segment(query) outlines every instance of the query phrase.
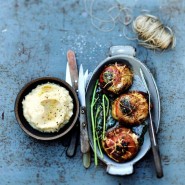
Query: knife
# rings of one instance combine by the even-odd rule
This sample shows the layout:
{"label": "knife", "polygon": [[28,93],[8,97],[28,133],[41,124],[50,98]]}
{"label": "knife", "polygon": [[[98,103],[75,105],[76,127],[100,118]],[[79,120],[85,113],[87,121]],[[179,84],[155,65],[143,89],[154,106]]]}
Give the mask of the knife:
{"label": "knife", "polygon": [[[83,165],[86,169],[90,167],[91,163],[91,156],[90,149],[87,151],[89,152],[83,153],[83,159],[82,157],[83,163]],[[91,75],[92,74],[87,72],[89,71],[87,69],[86,72],[84,74],[84,80],[85,88],[87,85],[87,81],[88,83],[89,78]],[[83,72],[82,73],[83,75]]]}
{"label": "knife", "polygon": [[[66,68],[66,78],[68,83],[73,87],[76,92],[78,91],[78,71],[76,61],[75,53],[71,50],[70,49],[67,53],[67,58],[68,62]],[[71,140],[69,145],[66,151],[66,155],[69,157],[73,157],[75,155],[76,151],[78,138],[79,129],[78,122],[75,127],[72,130],[71,136]]]}
{"label": "knife", "polygon": [[[63,136],[61,141],[63,146],[65,147],[69,147],[69,146],[71,139],[71,132],[69,132],[69,133]],[[71,79],[70,75],[68,62],[67,61],[66,68],[66,75],[65,80],[71,87],[72,85]]]}
{"label": "knife", "polygon": [[78,94],[80,102],[80,132],[80,136],[81,152],[84,154],[90,151],[89,139],[87,130],[87,126],[86,109],[85,92],[85,80],[84,76],[83,67],[81,63],[79,73]]}
{"label": "knife", "polygon": [[152,119],[151,110],[150,111],[151,99],[151,95],[145,79],[142,69],[140,67],[140,76],[141,74],[142,81],[144,85],[146,90],[147,90],[149,103],[149,132],[151,143],[152,150],[153,154],[154,160],[156,171],[157,177],[159,178],[163,177],[163,171],[162,167],[160,154],[159,149],[159,145],[158,147],[157,141],[155,129]]}

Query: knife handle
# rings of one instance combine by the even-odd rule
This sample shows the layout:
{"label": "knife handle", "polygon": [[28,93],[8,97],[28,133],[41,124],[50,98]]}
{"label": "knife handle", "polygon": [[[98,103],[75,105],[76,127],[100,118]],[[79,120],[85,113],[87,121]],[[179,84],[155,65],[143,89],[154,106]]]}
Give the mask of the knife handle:
{"label": "knife handle", "polygon": [[69,157],[73,157],[75,155],[78,142],[78,138],[79,128],[77,123],[76,127],[74,127],[72,131],[70,132],[72,132],[71,135],[71,140],[69,145],[66,151],[66,155]]}
{"label": "knife handle", "polygon": [[80,106],[80,136],[81,152],[83,153],[87,153],[90,149],[88,134],[87,129],[87,124],[86,113],[86,109],[83,105],[81,108]]}
{"label": "knife handle", "polygon": [[83,154],[83,160],[82,158],[83,162],[83,165],[86,169],[90,167],[91,163],[91,155],[89,150],[88,152]]}
{"label": "knife handle", "polygon": [[67,52],[67,57],[68,61],[70,74],[72,83],[72,86],[75,90],[76,92],[78,89],[78,73],[76,59],[74,51],[70,50]]}
{"label": "knife handle", "polygon": [[156,134],[155,128],[153,123],[151,117],[151,113],[149,113],[150,115],[149,115],[150,117],[149,132],[151,140],[151,146],[153,154],[155,167],[156,171],[156,174],[158,178],[164,177],[163,176],[163,170],[162,166],[160,153],[159,151],[159,147],[157,143]]}
{"label": "knife handle", "polygon": [[152,146],[152,149],[154,157],[155,166],[156,170],[156,174],[158,178],[164,177],[163,176],[163,171],[160,157],[159,148],[157,144],[156,146]]}

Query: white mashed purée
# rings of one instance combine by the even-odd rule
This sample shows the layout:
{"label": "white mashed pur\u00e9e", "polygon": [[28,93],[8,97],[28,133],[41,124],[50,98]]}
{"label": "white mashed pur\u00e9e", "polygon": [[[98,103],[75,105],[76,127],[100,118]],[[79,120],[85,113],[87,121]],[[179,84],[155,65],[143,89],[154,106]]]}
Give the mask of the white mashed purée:
{"label": "white mashed pur\u00e9e", "polygon": [[24,116],[31,126],[37,130],[44,132],[54,132],[59,131],[59,129],[63,127],[68,122],[71,117],[73,113],[73,102],[71,97],[69,94],[68,90],[58,85],[51,83],[45,83],[47,84],[39,85],[28,94],[25,98],[22,103],[23,105],[23,112]]}

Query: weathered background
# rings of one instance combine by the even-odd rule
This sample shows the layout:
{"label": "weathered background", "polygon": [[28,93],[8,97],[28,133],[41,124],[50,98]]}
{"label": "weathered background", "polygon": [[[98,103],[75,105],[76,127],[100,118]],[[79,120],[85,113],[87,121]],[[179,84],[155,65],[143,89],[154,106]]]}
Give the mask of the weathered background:
{"label": "weathered background", "polygon": [[[185,118],[185,88],[184,84],[185,56],[185,39],[184,34],[185,26],[184,22],[185,12],[185,5],[183,0],[140,0],[128,1],[121,0],[119,1],[133,10],[133,17],[140,15],[143,9],[149,10],[151,14],[158,16],[161,20],[175,31],[177,42],[175,49],[163,52],[155,52],[144,48],[138,45],[137,41],[132,41],[125,38],[123,32],[134,37],[131,26],[126,27],[122,24],[117,22],[114,29],[107,33],[99,31],[92,26],[90,18],[84,7],[84,1],[66,0],[61,1],[57,0],[50,1],[44,0],[0,0],[0,100],[0,112],[1,116],[0,125],[0,184],[4,185],[9,184],[64,184],[68,185],[77,184],[81,185],[86,184],[105,184],[120,185],[122,184],[165,185],[169,184],[180,185],[184,184],[185,159],[185,126],[184,122]],[[106,174],[105,167],[101,165],[95,168],[93,163],[88,170],[83,169],[80,150],[78,146],[76,157],[69,159],[65,154],[65,147],[63,147],[61,141],[49,142],[41,142],[31,138],[24,133],[19,126],[15,118],[14,111],[14,104],[16,96],[19,91],[26,83],[35,78],[45,76],[52,76],[65,79],[66,53],[68,49],[72,49],[76,52],[78,64],[82,63],[85,69],[93,71],[97,64],[107,56],[109,47],[113,45],[125,45],[127,44],[131,45],[137,48],[137,58],[144,62],[152,72],[156,80],[160,93],[162,110],[160,130],[158,136],[164,170],[164,176],[161,180],[156,178],[151,151],[139,162],[135,166],[135,173],[130,176],[119,177]],[[106,10],[115,5],[116,1],[111,0],[107,1],[96,0],[94,4],[94,14],[98,16],[106,18]]]}

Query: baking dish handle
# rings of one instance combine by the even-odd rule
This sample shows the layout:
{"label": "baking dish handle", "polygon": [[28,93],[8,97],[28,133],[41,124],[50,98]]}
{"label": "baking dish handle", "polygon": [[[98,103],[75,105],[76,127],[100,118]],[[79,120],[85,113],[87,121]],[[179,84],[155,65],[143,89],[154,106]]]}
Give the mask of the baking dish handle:
{"label": "baking dish handle", "polygon": [[134,47],[130,46],[124,46],[118,45],[120,46],[114,46],[110,47],[109,54],[109,56],[122,55],[128,55],[134,57],[136,53],[136,49]]}
{"label": "baking dish handle", "polygon": [[111,174],[112,175],[128,175],[133,173],[133,165],[131,164],[127,165],[129,164],[124,164],[126,165],[117,166],[111,165],[107,165],[107,170],[106,168],[107,173]]}

